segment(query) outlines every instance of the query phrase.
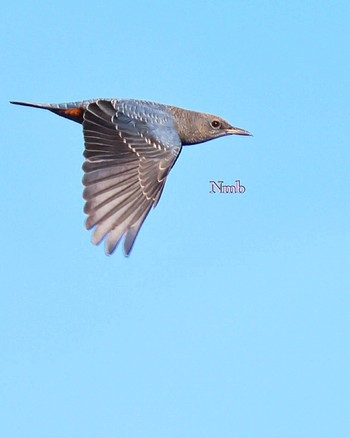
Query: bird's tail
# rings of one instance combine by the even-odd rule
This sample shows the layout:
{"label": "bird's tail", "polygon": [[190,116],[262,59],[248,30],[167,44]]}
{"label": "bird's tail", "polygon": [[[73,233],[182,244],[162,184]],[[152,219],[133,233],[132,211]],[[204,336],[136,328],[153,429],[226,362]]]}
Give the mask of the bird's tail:
{"label": "bird's tail", "polygon": [[11,101],[9,102],[12,104],[31,107],[49,110],[50,111],[56,114],[74,121],[79,123],[83,123],[83,117],[84,109],[81,102],[74,102],[66,104],[41,104],[25,102]]}

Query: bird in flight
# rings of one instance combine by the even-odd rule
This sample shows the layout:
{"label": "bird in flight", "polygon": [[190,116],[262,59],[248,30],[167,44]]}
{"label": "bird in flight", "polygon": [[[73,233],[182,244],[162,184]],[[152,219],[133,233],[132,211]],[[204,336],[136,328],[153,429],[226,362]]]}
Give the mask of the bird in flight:
{"label": "bird in flight", "polygon": [[186,110],[176,107],[147,101],[128,99],[95,99],[61,104],[40,104],[12,101],[13,104],[45,109],[76,122],[82,124],[85,144],[83,171],[84,171],[83,183],[85,187],[83,196],[86,201],[84,211],[87,215],[86,229],[94,228],[93,243],[98,244],[105,238],[106,255],[111,255],[124,235],[124,254],[129,255],[141,227],[152,206],[156,207],[171,169],[179,156],[183,146],[200,143],[224,136],[236,134],[248,136],[252,134],[245,130],[233,126],[221,118],[217,116]]}

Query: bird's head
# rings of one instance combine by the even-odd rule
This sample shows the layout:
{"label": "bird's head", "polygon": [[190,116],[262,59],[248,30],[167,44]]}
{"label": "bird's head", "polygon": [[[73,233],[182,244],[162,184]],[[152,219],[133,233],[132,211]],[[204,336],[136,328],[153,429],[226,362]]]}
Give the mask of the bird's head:
{"label": "bird's head", "polygon": [[233,126],[225,120],[217,116],[212,115],[208,114],[203,114],[201,118],[200,125],[201,123],[201,128],[207,135],[209,140],[223,136],[230,135],[238,135],[251,136],[251,133],[243,129]]}
{"label": "bird's head", "polygon": [[175,118],[177,122],[178,130],[183,145],[188,145],[205,142],[217,138],[228,135],[238,135],[251,136],[251,133],[243,129],[233,126],[225,120],[219,117],[214,115],[182,110],[181,112],[175,112]]}

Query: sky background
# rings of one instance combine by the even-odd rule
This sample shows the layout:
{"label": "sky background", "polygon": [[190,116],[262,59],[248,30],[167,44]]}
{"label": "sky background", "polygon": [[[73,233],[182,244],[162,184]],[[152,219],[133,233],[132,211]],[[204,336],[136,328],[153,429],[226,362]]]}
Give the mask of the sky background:
{"label": "sky background", "polygon": [[[168,2],[70,1],[50,2],[22,0],[2,6],[1,17],[1,177],[0,436],[11,438],[119,437],[124,438],[255,438],[350,437],[349,335],[350,279],[349,231],[350,1],[184,1]],[[129,259],[124,257],[121,246],[111,258],[90,243],[91,233],[85,230],[82,193],[83,136],[79,125],[44,111],[8,105],[9,100],[58,103],[100,97],[120,97],[146,99],[218,115],[253,133],[254,137],[229,137],[184,149],[170,175],[158,207],[147,217]],[[210,194],[210,179],[232,184],[239,179],[246,188],[245,194]]]}

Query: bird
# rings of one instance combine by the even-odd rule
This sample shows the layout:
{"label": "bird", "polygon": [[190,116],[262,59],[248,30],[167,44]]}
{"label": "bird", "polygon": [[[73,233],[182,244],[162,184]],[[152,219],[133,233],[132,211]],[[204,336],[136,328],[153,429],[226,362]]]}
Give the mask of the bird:
{"label": "bird", "polygon": [[83,169],[84,173],[83,179],[86,221],[86,229],[94,229],[92,241],[96,245],[105,239],[105,253],[110,256],[124,236],[124,255],[129,255],[141,227],[151,208],[157,206],[169,174],[180,154],[183,146],[193,145],[229,135],[252,136],[250,132],[232,125],[218,116],[187,110],[177,107],[143,100],[129,99],[108,99],[103,98],[56,104],[46,104],[12,101],[12,104],[45,109],[82,125],[85,144]]}

